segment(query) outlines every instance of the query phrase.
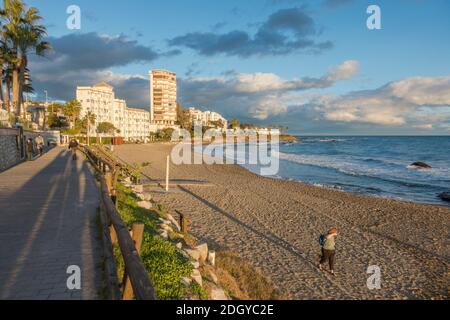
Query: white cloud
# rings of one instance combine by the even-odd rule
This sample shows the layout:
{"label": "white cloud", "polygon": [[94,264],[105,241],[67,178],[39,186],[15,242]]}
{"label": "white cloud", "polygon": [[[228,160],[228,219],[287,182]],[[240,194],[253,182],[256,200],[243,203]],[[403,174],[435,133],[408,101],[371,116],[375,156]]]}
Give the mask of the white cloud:
{"label": "white cloud", "polygon": [[327,78],[329,81],[334,82],[342,80],[347,80],[352,78],[358,74],[359,72],[359,67],[360,65],[358,61],[354,60],[348,60],[335,67],[334,67],[329,70],[329,74]]}
{"label": "white cloud", "polygon": [[402,99],[416,105],[450,105],[450,77],[415,77],[391,83],[387,86],[386,91],[394,97]]}
{"label": "white cloud", "polygon": [[423,130],[432,130],[434,128],[433,124],[420,124],[422,125],[418,125],[412,126],[415,128]]}
{"label": "white cloud", "polygon": [[298,101],[298,96],[292,96],[297,92],[313,89],[319,89],[329,87],[338,81],[348,79],[357,74],[359,64],[355,61],[347,61],[334,67],[322,77],[316,78],[304,77],[285,80],[273,73],[234,74],[230,77],[218,77],[212,78],[196,77],[180,78],[180,95],[185,105],[207,106],[216,108],[227,115],[235,117],[243,116],[263,120],[273,116],[277,116],[287,112],[289,106],[294,101]]}
{"label": "white cloud", "polygon": [[[400,126],[410,123],[414,123],[425,119],[431,121],[444,121],[450,118],[448,112],[443,111],[441,107],[450,107],[450,77],[415,77],[393,82],[378,89],[355,92],[345,95],[336,97],[326,96],[320,96],[312,99],[310,102],[314,106],[314,110],[323,114],[324,118],[331,121],[367,123],[386,126]],[[428,123],[426,124],[413,124],[412,127],[422,126],[431,129],[433,124]],[[439,114],[431,114],[433,109],[442,112]]]}

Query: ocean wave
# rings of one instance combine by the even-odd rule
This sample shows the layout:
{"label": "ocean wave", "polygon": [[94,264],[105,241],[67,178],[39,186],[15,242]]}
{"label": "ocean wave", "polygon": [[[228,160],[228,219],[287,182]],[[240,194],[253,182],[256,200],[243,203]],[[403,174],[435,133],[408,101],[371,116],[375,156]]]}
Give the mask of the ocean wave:
{"label": "ocean wave", "polygon": [[[446,168],[436,168],[425,170],[408,170],[405,166],[403,162],[392,160],[368,158],[348,157],[313,155],[306,155],[283,153],[279,153],[280,160],[288,161],[304,165],[333,169],[347,175],[358,176],[379,179],[395,183],[410,187],[444,187],[436,184],[445,183],[450,177],[450,171]],[[368,163],[376,163],[379,165],[372,165]]]}

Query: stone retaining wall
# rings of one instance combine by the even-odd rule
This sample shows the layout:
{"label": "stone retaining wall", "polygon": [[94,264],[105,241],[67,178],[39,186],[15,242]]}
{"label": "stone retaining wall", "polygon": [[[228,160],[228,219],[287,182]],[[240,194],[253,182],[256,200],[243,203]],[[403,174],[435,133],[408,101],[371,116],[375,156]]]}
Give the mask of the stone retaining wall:
{"label": "stone retaining wall", "polygon": [[0,128],[0,172],[5,170],[18,163],[22,160],[21,157],[20,135],[20,129]]}

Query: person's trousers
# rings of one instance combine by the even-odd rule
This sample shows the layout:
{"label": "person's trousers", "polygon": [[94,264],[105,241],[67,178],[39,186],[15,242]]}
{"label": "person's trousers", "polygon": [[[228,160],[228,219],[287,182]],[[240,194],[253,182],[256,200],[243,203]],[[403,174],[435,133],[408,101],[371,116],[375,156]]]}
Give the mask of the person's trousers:
{"label": "person's trousers", "polygon": [[328,261],[330,269],[330,270],[334,270],[335,251],[336,250],[327,250],[322,248],[322,256],[320,262],[320,264],[323,264],[327,262]]}

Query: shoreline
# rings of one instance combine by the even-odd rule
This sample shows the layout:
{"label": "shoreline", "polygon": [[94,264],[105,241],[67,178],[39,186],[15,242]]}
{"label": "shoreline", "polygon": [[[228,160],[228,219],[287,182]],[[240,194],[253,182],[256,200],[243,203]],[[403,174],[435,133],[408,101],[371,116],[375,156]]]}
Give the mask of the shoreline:
{"label": "shoreline", "polygon": [[[392,197],[388,195],[378,195],[373,193],[365,192],[361,192],[349,190],[344,187],[340,188],[338,187],[334,187],[334,185],[309,182],[298,179],[284,177],[279,175],[273,176],[264,176],[254,172],[249,168],[245,167],[245,165],[237,164],[233,164],[250,172],[262,177],[269,178],[286,181],[295,182],[311,186],[342,192],[350,193],[354,195],[360,195],[377,198],[406,202],[427,205],[432,205],[441,206],[445,208],[450,208],[450,203],[443,200],[439,197],[439,193],[436,193],[434,202],[418,201],[419,200],[397,197]],[[201,145],[203,149],[208,146],[217,144],[214,142],[207,142],[203,141],[203,143],[193,144],[191,151],[196,153],[195,148]],[[162,142],[159,144],[176,146],[179,142]],[[247,142],[240,142],[247,147],[251,143]],[[280,161],[289,161],[284,159],[280,159]],[[235,147],[236,147],[236,144],[231,144]],[[202,156],[206,157],[209,155],[204,155]],[[312,165],[304,165],[307,166],[314,166]],[[298,141],[296,142],[300,141],[300,136]],[[222,145],[221,143],[218,145]],[[225,156],[224,159],[225,162]]]}
{"label": "shoreline", "polygon": [[[190,217],[192,233],[212,247],[229,249],[259,268],[274,281],[276,285],[295,299],[446,299],[450,297],[448,289],[450,248],[448,238],[442,238],[450,227],[450,209],[442,206],[381,198],[314,186],[299,182],[259,176],[238,165],[186,165],[176,166],[171,164],[171,182],[177,184],[183,181],[208,181],[214,186],[206,186],[191,184],[178,187],[167,194],[159,192],[152,193],[155,199],[173,210],[178,209]],[[151,165],[145,173],[153,179],[163,181],[165,174],[165,156],[170,152],[172,144],[153,144],[149,145],[127,145],[116,148],[116,153],[124,160],[130,162],[150,161]],[[316,268],[319,252],[318,235],[332,226],[337,226],[341,233],[337,241],[337,277],[333,278]],[[369,290],[366,285],[367,269],[371,264],[380,266],[383,278],[381,290]]]}

